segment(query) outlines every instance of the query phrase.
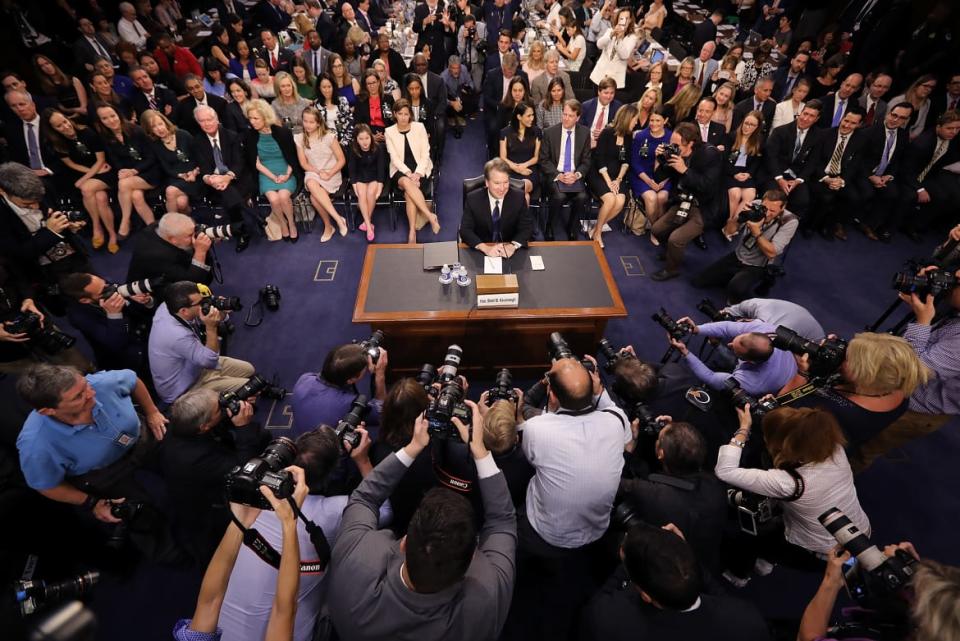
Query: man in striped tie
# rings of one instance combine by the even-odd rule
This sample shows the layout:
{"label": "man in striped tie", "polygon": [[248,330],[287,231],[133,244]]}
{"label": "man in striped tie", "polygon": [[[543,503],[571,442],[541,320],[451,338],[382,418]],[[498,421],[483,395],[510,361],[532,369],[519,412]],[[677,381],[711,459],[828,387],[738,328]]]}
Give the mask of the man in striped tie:
{"label": "man in striped tie", "polygon": [[826,239],[848,239],[843,225],[852,218],[856,190],[847,187],[854,182],[854,173],[857,168],[856,158],[863,138],[857,130],[864,117],[863,110],[857,104],[848,107],[838,126],[823,135],[805,167],[803,178],[810,186],[812,204],[804,226],[817,231]]}
{"label": "man in striped tie", "polygon": [[936,129],[926,131],[909,144],[904,162],[904,166],[900,174],[902,191],[898,211],[898,219],[903,223],[902,232],[916,242],[921,242],[921,232],[926,230],[935,218],[960,206],[960,191],[957,174],[952,170],[960,160],[960,144],[957,139],[960,128],[960,111],[947,111],[936,120]]}

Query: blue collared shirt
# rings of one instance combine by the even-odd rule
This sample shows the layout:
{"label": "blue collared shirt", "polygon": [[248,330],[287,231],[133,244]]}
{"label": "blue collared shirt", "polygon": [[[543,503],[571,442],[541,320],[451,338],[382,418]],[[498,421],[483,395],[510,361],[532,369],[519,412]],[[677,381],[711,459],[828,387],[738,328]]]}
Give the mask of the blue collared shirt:
{"label": "blue collared shirt", "polygon": [[[357,392],[348,388],[341,388],[325,383],[316,373],[308,373],[301,376],[293,388],[290,403],[294,418],[292,434],[297,435],[310,431],[323,424],[335,427],[341,418],[347,414],[353,401],[357,397]],[[382,402],[376,399],[370,399],[370,411],[364,422],[369,426],[378,425]],[[370,435],[375,437],[375,429]]]}
{"label": "blue collared shirt", "polygon": [[100,371],[85,377],[97,394],[93,411],[93,423],[84,425],[67,425],[54,418],[32,411],[26,420],[17,441],[21,467],[28,485],[35,490],[50,489],[60,484],[67,476],[75,476],[108,466],[117,461],[134,446],[140,436],[140,421],[130,397],[137,384],[136,374],[130,370]]}
{"label": "blue collared shirt", "polygon": [[219,354],[205,346],[194,331],[172,315],[164,302],[158,308],[154,317],[148,345],[150,368],[157,393],[164,402],[171,403],[188,390],[197,380],[203,369],[217,369],[219,365]]}

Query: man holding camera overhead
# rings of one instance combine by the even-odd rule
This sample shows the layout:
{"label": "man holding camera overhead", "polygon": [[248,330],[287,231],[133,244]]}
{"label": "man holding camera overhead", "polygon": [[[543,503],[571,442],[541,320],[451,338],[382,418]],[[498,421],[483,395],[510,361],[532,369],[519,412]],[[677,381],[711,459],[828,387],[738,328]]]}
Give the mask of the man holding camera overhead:
{"label": "man holding camera overhead", "polygon": [[135,241],[127,276],[127,282],[148,278],[164,277],[168,283],[185,280],[209,285],[213,278],[209,254],[213,241],[206,233],[196,233],[196,224],[190,217],[183,214],[171,212],[163,215],[158,222],[150,225],[139,232]]}
{"label": "man holding camera overhead", "polygon": [[242,386],[255,372],[254,366],[245,361],[221,356],[218,329],[219,323],[225,316],[212,302],[209,288],[190,281],[178,281],[164,288],[164,302],[159,307],[154,317],[148,347],[150,367],[158,396],[166,403],[172,403],[187,390],[199,388],[210,389],[220,392],[232,390]]}
{"label": "man holding camera overhead", "polygon": [[735,250],[716,261],[693,278],[693,285],[700,288],[725,286],[727,304],[736,304],[753,297],[755,289],[765,277],[767,265],[786,250],[798,227],[800,219],[785,209],[788,196],[783,192],[773,189],[764,193],[761,203],[750,204],[737,216],[742,228]]}

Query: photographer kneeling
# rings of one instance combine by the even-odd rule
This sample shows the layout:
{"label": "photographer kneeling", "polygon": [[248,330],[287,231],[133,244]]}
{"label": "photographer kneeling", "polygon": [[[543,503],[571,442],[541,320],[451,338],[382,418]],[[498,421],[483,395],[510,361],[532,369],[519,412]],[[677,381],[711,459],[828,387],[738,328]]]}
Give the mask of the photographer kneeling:
{"label": "photographer kneeling", "polygon": [[186,280],[209,285],[213,279],[210,254],[213,243],[212,237],[205,233],[198,233],[197,226],[193,219],[186,215],[174,212],[170,212],[163,215],[158,222],[149,225],[136,234],[126,280],[130,281],[163,276],[169,283]]}
{"label": "photographer kneeling", "polygon": [[369,371],[373,378],[373,397],[370,401],[370,411],[365,420],[368,426],[379,425],[383,401],[386,396],[385,374],[388,364],[388,354],[386,349],[379,346],[379,340],[375,348],[379,356],[374,360],[369,350],[361,344],[350,343],[339,346],[328,352],[320,373],[306,373],[300,376],[292,390],[290,405],[293,415],[293,435],[299,435],[314,429],[320,424],[335,425],[347,413],[358,393],[356,385]]}
{"label": "photographer kneeling", "polygon": [[743,449],[750,437],[753,420],[749,405],[737,410],[741,424],[729,444],[721,446],[715,471],[718,478],[740,490],[779,501],[783,510],[783,525],[768,531],[759,530],[756,539],[742,537],[729,563],[730,572],[723,575],[736,585],[745,585],[752,567],[763,575],[771,571],[770,563],[779,562],[802,570],[819,569],[835,546],[835,540],[817,518],[831,508],[839,508],[867,536],[870,532],[870,523],[858,500],[852,472],[844,450],[845,438],[835,418],[826,410],[782,408],[767,413],[762,420],[763,438],[773,469],[744,469],[739,467]]}
{"label": "photographer kneeling", "polygon": [[736,249],[713,263],[694,277],[692,282],[695,287],[705,288],[722,286],[726,288],[727,304],[735,304],[752,297],[758,285],[765,279],[767,266],[785,251],[799,226],[799,219],[793,214],[786,210],[787,194],[778,190],[770,190],[763,194],[762,203],[749,205],[739,214],[738,220],[743,226]]}
{"label": "photographer kneeling", "polygon": [[671,183],[677,186],[675,192],[679,194],[680,202],[672,207],[654,223],[651,232],[660,244],[667,243],[664,259],[666,263],[664,268],[651,275],[652,280],[661,281],[678,276],[686,245],[701,235],[704,227],[703,211],[710,209],[716,194],[722,165],[722,155],[714,146],[702,142],[700,131],[696,125],[684,122],[679,124],[672,133],[669,146],[659,146],[656,153],[662,163],[667,166],[671,175]]}
{"label": "photographer kneeling", "polygon": [[[659,416],[656,421],[663,426],[657,435],[654,450],[656,458],[660,464],[660,472],[637,478],[623,478],[620,483],[620,502],[626,504],[634,516],[646,523],[657,527],[672,523],[688,534],[689,542],[701,564],[719,577],[719,560],[721,537],[726,520],[727,509],[726,492],[713,474],[703,470],[707,450],[703,436],[690,423],[674,422],[670,416]],[[636,453],[632,450],[627,456],[628,460]],[[631,424],[637,430],[638,419]]]}

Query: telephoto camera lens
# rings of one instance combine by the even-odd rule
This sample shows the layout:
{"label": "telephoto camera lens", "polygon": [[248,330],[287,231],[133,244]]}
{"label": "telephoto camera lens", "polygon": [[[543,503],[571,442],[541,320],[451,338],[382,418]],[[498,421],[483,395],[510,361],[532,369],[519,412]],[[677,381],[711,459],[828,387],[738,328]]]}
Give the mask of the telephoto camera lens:
{"label": "telephoto camera lens", "polygon": [[443,387],[457,377],[463,353],[462,349],[457,344],[453,344],[448,347],[441,366],[438,371],[438,380]]}
{"label": "telephoto camera lens", "polygon": [[872,544],[867,536],[839,509],[835,507],[826,511],[818,517],[819,521],[836,540],[854,557],[865,571],[872,571],[884,563],[887,558],[879,548]]}
{"label": "telephoto camera lens", "polygon": [[212,240],[222,240],[231,238],[235,235],[241,234],[243,227],[243,223],[232,223],[227,225],[208,226],[199,224],[196,227],[196,235],[204,234]]}
{"label": "telephoto camera lens", "polygon": [[905,294],[915,294],[922,299],[929,295],[936,297],[943,293],[957,287],[958,281],[953,271],[939,269],[928,272],[924,275],[919,275],[912,271],[903,271],[894,275],[893,282],[893,289]]}
{"label": "telephoto camera lens", "polygon": [[19,605],[21,614],[25,616],[34,612],[38,607],[48,603],[54,603],[70,599],[76,599],[89,591],[99,580],[100,574],[96,569],[72,578],[58,582],[51,582],[32,580],[22,580],[17,582],[14,587],[15,599]]}
{"label": "telephoto camera lens", "polygon": [[662,306],[657,312],[651,315],[651,318],[667,331],[674,340],[682,340],[692,332],[692,328],[686,323],[679,323],[670,316]]}
{"label": "telephoto camera lens", "polygon": [[359,446],[362,436],[357,430],[361,423],[369,413],[370,409],[368,398],[361,394],[354,399],[348,412],[339,422],[335,430],[336,435],[344,445],[349,444],[354,449]]}
{"label": "telephoto camera lens", "polygon": [[240,311],[243,307],[240,298],[235,296],[211,296],[202,298],[200,304],[202,314],[209,314],[212,307],[214,307],[221,311]]}
{"label": "telephoto camera lens", "polygon": [[748,208],[738,214],[737,221],[740,225],[746,222],[760,222],[766,217],[767,209],[760,201],[755,201],[748,206]]}
{"label": "telephoto camera lens", "polygon": [[420,370],[416,376],[416,380],[424,389],[429,394],[433,394],[433,384],[437,379],[437,370],[431,363],[424,363]]}
{"label": "telephoto camera lens", "polygon": [[602,338],[598,344],[598,350],[606,361],[612,361],[617,359],[619,351],[614,348],[607,338]]}
{"label": "telephoto camera lens", "polygon": [[664,419],[658,419],[649,408],[642,402],[636,402],[630,407],[628,412],[631,422],[637,419],[639,426],[639,431],[648,436],[657,437],[662,429],[669,423]]}
{"label": "telephoto camera lens", "polygon": [[76,338],[60,331],[49,324],[44,325],[39,315],[31,312],[21,312],[5,325],[4,330],[11,334],[26,334],[30,342],[43,351],[49,354],[55,354],[72,347],[76,342]]}
{"label": "telephoto camera lens", "polygon": [[486,405],[491,406],[497,401],[504,400],[517,404],[518,400],[513,387],[512,375],[509,369],[503,368],[497,374],[494,385],[487,393]]}
{"label": "telephoto camera lens", "polygon": [[125,284],[107,285],[101,294],[101,299],[107,299],[115,292],[120,294],[123,298],[128,299],[134,296],[144,294],[151,294],[166,283],[163,276],[157,278],[136,280]]}
{"label": "telephoto camera lens", "polygon": [[577,358],[563,337],[559,332],[554,332],[549,335],[548,342],[548,352],[552,361],[568,358]]}
{"label": "telephoto camera lens", "polygon": [[839,370],[845,358],[847,343],[844,339],[829,338],[820,343],[815,342],[801,336],[791,329],[781,325],[777,327],[775,333],[771,338],[772,345],[776,348],[788,351],[801,356],[807,353],[810,362],[809,369],[811,374],[815,376],[829,376]]}
{"label": "telephoto camera lens", "polygon": [[719,309],[709,298],[704,298],[697,304],[696,308],[709,319],[714,322],[734,320],[735,317],[727,311]]}

